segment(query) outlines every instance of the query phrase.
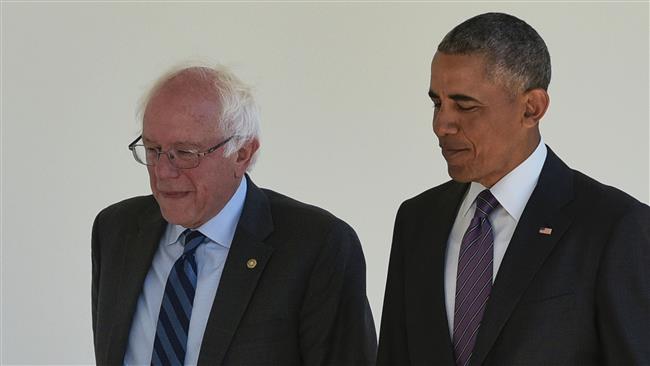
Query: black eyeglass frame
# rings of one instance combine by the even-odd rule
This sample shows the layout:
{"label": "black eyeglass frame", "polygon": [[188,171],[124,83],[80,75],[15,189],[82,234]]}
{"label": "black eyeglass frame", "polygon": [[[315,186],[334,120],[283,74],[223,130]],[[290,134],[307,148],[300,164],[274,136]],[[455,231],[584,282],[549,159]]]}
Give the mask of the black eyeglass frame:
{"label": "black eyeglass frame", "polygon": [[[177,150],[173,148],[169,150],[165,151],[158,149],[157,153],[156,162],[160,161],[160,155],[166,154],[171,164],[178,169],[191,169],[197,167],[200,163],[202,157],[215,151],[227,143],[236,136],[233,135],[222,141],[216,145],[204,151],[182,150],[189,153],[191,152],[197,156],[197,164],[192,167],[178,167],[174,162],[176,157],[170,154],[172,151]],[[134,158],[137,162],[146,166],[153,166],[156,164],[148,164],[140,160],[137,155],[135,149],[136,146],[141,146],[145,148],[147,147],[142,144],[138,144],[136,143],[142,139],[142,135],[141,135],[128,145],[128,149],[132,152]]]}

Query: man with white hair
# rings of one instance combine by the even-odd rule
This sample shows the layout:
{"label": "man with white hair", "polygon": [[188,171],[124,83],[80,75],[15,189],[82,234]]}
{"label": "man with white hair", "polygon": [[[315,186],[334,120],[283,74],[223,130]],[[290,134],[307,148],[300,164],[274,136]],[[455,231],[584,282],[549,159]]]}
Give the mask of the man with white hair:
{"label": "man with white hair", "polygon": [[157,365],[204,364],[259,365],[360,365],[374,362],[376,347],[375,329],[365,290],[365,262],[358,238],[350,226],[322,209],[304,204],[272,191],[258,188],[246,173],[253,162],[260,144],[258,110],[248,87],[225,68],[192,67],[174,71],[162,77],[150,92],[144,106],[142,135],[129,145],[135,160],[147,167],[153,195],[128,199],[104,209],[95,219],[92,238],[92,310],[95,353],[97,364],[153,364]]}

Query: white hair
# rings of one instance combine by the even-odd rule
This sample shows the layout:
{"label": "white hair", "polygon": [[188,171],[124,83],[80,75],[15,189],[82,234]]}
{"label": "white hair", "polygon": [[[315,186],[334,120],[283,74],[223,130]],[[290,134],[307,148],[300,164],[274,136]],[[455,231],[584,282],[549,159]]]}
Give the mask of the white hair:
{"label": "white hair", "polygon": [[[210,81],[211,91],[218,95],[220,107],[220,114],[217,119],[219,123],[219,127],[225,136],[232,138],[223,148],[225,158],[230,156],[251,140],[260,140],[260,115],[259,108],[253,96],[252,88],[240,80],[236,75],[223,65],[212,66],[198,65],[183,65],[174,67],[156,80],[152,87],[146,94],[139,105],[138,112],[139,119],[143,121],[146,108],[151,99],[155,96],[166,83],[180,74],[186,72],[192,72],[201,80]],[[257,151],[252,158],[248,170],[252,168],[257,158]]]}

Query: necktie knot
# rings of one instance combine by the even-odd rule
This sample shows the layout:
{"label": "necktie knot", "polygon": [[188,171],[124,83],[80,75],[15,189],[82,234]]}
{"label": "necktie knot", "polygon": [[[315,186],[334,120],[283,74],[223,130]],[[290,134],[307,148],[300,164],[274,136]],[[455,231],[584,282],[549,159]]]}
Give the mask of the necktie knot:
{"label": "necktie knot", "polygon": [[476,200],[476,209],[474,217],[483,218],[488,217],[495,208],[499,206],[499,202],[497,200],[488,189],[481,191]]}
{"label": "necktie knot", "polygon": [[183,255],[190,255],[194,253],[199,245],[204,241],[205,237],[203,234],[198,231],[187,229],[184,241],[184,250]]}

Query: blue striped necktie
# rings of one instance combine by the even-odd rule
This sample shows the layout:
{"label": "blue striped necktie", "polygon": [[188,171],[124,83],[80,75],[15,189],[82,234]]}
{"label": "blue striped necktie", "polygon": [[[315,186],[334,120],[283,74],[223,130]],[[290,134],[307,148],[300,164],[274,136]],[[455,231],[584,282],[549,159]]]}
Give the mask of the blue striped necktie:
{"label": "blue striped necktie", "polygon": [[459,256],[457,274],[453,337],[453,342],[456,366],[464,366],[469,363],[474,347],[479,327],[481,323],[486,304],[491,292],[493,273],[493,236],[492,227],[488,218],[490,214],[500,204],[487,188],[479,194],[476,200],[476,207],[475,214],[462,240]]}
{"label": "blue striped necktie", "polygon": [[198,231],[191,231],[189,229],[184,232],[185,236],[183,253],[173,266],[168,277],[162,302],[158,320],[151,365],[182,365],[185,358],[188,332],[197,281],[197,266],[195,258],[195,252],[197,248],[204,240],[205,236]]}

